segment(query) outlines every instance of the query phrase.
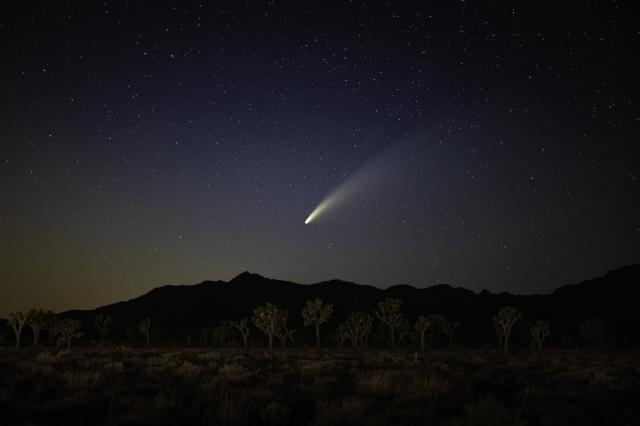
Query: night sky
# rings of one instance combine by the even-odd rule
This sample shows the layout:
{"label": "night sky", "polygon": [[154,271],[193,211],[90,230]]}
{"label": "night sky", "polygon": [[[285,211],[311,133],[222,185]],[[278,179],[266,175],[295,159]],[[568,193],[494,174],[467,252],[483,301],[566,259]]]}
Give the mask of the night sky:
{"label": "night sky", "polygon": [[[475,2],[376,2],[329,7],[327,2],[221,2],[165,5],[158,1],[78,2],[4,2],[0,8],[0,313],[37,306],[54,310],[91,307],[135,297],[159,285],[229,279],[246,269],[270,277],[307,283],[336,278],[381,286],[406,283],[421,287],[444,282],[478,291],[548,292],[560,285],[597,276],[623,265],[640,262],[640,184],[639,25],[629,2],[514,2],[507,6]],[[343,196],[309,224],[304,223],[311,212],[335,190]]]}

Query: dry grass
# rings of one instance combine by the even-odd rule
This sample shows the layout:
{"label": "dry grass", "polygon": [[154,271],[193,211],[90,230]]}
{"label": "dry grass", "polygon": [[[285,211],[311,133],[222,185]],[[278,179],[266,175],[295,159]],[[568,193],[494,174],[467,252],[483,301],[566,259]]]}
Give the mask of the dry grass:
{"label": "dry grass", "polygon": [[245,354],[230,349],[212,350],[115,347],[98,352],[90,350],[59,351],[55,350],[14,352],[0,349],[0,423],[4,425],[179,425],[385,425],[389,424],[478,425],[548,425],[640,424],[640,355],[636,352],[602,353],[554,352],[537,359],[525,353],[505,357],[493,351],[433,351],[422,354],[375,351],[356,353],[346,350],[323,352],[292,349],[270,356],[259,350]]}

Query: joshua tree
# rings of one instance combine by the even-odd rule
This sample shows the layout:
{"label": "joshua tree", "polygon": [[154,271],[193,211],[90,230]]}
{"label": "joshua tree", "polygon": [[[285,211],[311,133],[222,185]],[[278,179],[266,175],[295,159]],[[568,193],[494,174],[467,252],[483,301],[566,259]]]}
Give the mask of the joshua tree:
{"label": "joshua tree", "polygon": [[81,337],[83,334],[81,331],[82,324],[81,321],[73,319],[62,319],[57,322],[55,328],[55,334],[59,336],[59,342],[66,345],[69,350],[71,347],[71,343],[73,338]]}
{"label": "joshua tree", "polygon": [[145,319],[140,321],[138,325],[138,329],[140,333],[144,335],[146,340],[146,345],[149,345],[150,341],[150,334],[151,320],[148,318]]}
{"label": "joshua tree", "polygon": [[604,342],[605,338],[605,329],[604,325],[600,319],[597,318],[589,320],[586,320],[581,324],[580,329],[580,335],[586,344],[592,347],[595,347],[600,345]]}
{"label": "joshua tree", "polygon": [[391,351],[395,348],[396,342],[395,336],[397,327],[403,323],[403,316],[400,312],[400,308],[402,301],[399,299],[388,298],[383,301],[379,302],[377,310],[375,314],[382,322],[388,325],[390,333],[390,340],[389,342]]}
{"label": "joshua tree", "polygon": [[425,316],[421,315],[417,318],[417,322],[414,325],[415,330],[420,333],[420,350],[424,352],[425,344],[425,335],[427,331],[431,326],[431,322]]}
{"label": "joshua tree", "polygon": [[281,344],[281,348],[286,348],[286,344],[287,340],[294,342],[293,335],[296,331],[288,329],[287,321],[288,315],[287,311],[281,310],[279,316],[279,326],[277,327],[275,336],[278,338]]}
{"label": "joshua tree", "polygon": [[501,309],[498,314],[494,319],[494,325],[499,339],[503,346],[503,350],[505,354],[508,352],[508,348],[509,340],[512,328],[516,321],[522,318],[521,314],[515,307],[508,306]]}
{"label": "joshua tree", "polygon": [[37,347],[40,335],[42,330],[47,324],[47,320],[49,312],[43,310],[38,308],[30,310],[27,314],[27,324],[31,327],[33,334],[33,347]]}
{"label": "joshua tree", "polygon": [[282,311],[276,306],[268,302],[265,306],[261,306],[255,309],[253,319],[254,325],[259,329],[264,332],[268,339],[268,346],[269,352],[273,352],[273,337],[278,333],[282,323]]}
{"label": "joshua tree", "polygon": [[94,316],[95,322],[95,326],[99,339],[98,348],[101,348],[107,335],[110,333],[113,323],[112,317],[108,314],[99,313]]}
{"label": "joshua tree", "polygon": [[15,349],[19,351],[20,345],[20,339],[23,328],[28,323],[29,319],[28,313],[20,312],[22,311],[13,312],[9,313],[9,320],[8,322],[15,334],[16,340],[16,345]]}
{"label": "joshua tree", "polygon": [[530,328],[531,342],[532,350],[537,356],[541,350],[544,341],[550,334],[550,328],[548,322],[544,321],[538,320]]}
{"label": "joshua tree", "polygon": [[243,345],[244,351],[247,351],[248,347],[248,341],[250,330],[249,324],[247,319],[245,318],[244,318],[239,321],[235,321],[232,323],[235,328],[239,331],[242,337],[243,341]]}
{"label": "joshua tree", "polygon": [[373,318],[368,314],[364,312],[356,312],[351,314],[345,323],[338,327],[338,334],[342,340],[351,340],[353,349],[356,350],[366,345],[366,338],[370,332],[373,321]]}
{"label": "joshua tree", "polygon": [[316,341],[316,349],[320,350],[320,325],[329,320],[333,312],[333,305],[329,304],[325,305],[321,299],[316,298],[313,300],[307,300],[306,305],[302,312],[305,327],[312,325],[315,327]]}
{"label": "joshua tree", "polygon": [[447,320],[445,320],[442,324],[442,332],[448,337],[450,346],[451,345],[453,345],[453,339],[456,332],[459,326],[459,323],[451,322]]}

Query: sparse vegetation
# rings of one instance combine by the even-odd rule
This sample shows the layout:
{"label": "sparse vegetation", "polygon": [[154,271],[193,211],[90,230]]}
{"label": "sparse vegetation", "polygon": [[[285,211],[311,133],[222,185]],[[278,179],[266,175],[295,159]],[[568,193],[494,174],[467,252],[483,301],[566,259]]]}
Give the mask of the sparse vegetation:
{"label": "sparse vegetation", "polygon": [[316,297],[315,299],[307,301],[302,313],[305,327],[308,326],[315,326],[316,345],[316,349],[320,349],[320,325],[321,325],[329,320],[333,312],[333,305],[328,304],[324,304],[322,300]]}
{"label": "sparse vegetation", "polygon": [[[269,353],[248,347],[251,325],[247,317],[237,321],[222,321],[214,327],[200,329],[202,349],[140,347],[102,346],[114,323],[109,315],[98,314],[93,317],[98,340],[96,346],[87,345],[71,350],[72,339],[83,337],[80,320],[60,317],[40,310],[12,314],[8,323],[14,331],[18,350],[23,327],[28,324],[33,329],[35,347],[41,330],[47,328],[63,349],[50,347],[45,351],[0,351],[0,404],[9,414],[9,425],[92,423],[86,412],[99,412],[102,424],[204,424],[345,425],[423,424],[425,419],[442,426],[482,424],[547,424],[549,419],[562,419],[563,424],[582,424],[595,417],[608,424],[636,424],[640,419],[640,410],[633,402],[640,389],[640,370],[636,352],[619,352],[615,363],[611,363],[611,354],[604,354],[605,326],[599,319],[585,320],[575,333],[593,351],[549,351],[544,358],[537,356],[550,333],[549,323],[540,319],[529,326],[532,356],[516,345],[513,357],[505,358],[493,350],[472,350],[463,347],[451,348],[458,325],[440,314],[419,315],[412,328],[400,311],[400,299],[386,299],[378,304],[375,313],[354,312],[335,330],[338,346],[350,341],[351,351],[333,347],[330,352],[320,350],[319,326],[329,320],[333,308],[318,299],[308,301],[303,310],[304,325],[315,327],[315,351],[286,347],[295,332],[289,328],[287,311],[269,303],[254,310],[253,324],[267,336]],[[493,323],[503,353],[509,350],[510,337],[521,313],[509,305],[498,312]],[[151,320],[145,318],[137,326],[149,346]],[[376,319],[379,332],[372,349],[364,351]],[[43,395],[47,395],[59,419],[50,421]],[[229,336],[239,333],[242,338],[242,353]],[[280,339],[281,348],[274,353],[273,338]],[[439,337],[440,344],[427,347],[427,341]],[[414,330],[415,343],[403,340]],[[35,395],[25,391],[37,382]],[[204,348],[209,341],[218,348]],[[24,388],[23,399],[16,396]],[[388,343],[389,350],[379,349]]]}
{"label": "sparse vegetation", "polygon": [[20,346],[21,336],[23,330],[29,319],[28,314],[20,311],[9,313],[9,319],[8,323],[11,327],[14,332],[15,336],[15,349],[19,350]]}
{"label": "sparse vegetation", "polygon": [[350,340],[352,344],[352,348],[355,350],[362,348],[366,346],[367,338],[371,330],[373,319],[370,315],[364,312],[356,312],[351,314],[345,323],[339,326],[337,332],[339,339],[343,341]]}
{"label": "sparse vegetation", "polygon": [[267,356],[259,349],[243,352],[231,348],[209,349],[126,347],[112,345],[99,351],[90,346],[69,351],[50,348],[45,352],[0,350],[0,397],[3,424],[17,426],[52,424],[99,424],[107,426],[130,424],[160,425],[359,425],[363,426],[393,424],[451,426],[455,425],[640,424],[640,407],[637,402],[640,379],[637,352],[619,352],[613,365],[608,353],[550,350],[544,359],[533,357],[523,350],[517,352],[518,362],[507,361],[495,351],[465,350],[427,350],[415,362],[413,353],[399,348],[392,352],[375,349],[357,352],[335,349],[325,353],[315,350],[287,349],[286,356]]}
{"label": "sparse vegetation", "polygon": [[33,348],[38,346],[39,337],[43,328],[46,326],[49,313],[48,312],[38,308],[29,311],[27,315],[27,324],[31,327],[33,335]]}
{"label": "sparse vegetation", "polygon": [[532,349],[535,354],[538,355],[542,349],[542,346],[547,337],[550,335],[550,327],[548,322],[544,321],[538,320],[530,327],[531,343]]}
{"label": "sparse vegetation", "polygon": [[266,335],[268,339],[268,348],[269,352],[273,352],[273,338],[279,333],[282,326],[282,320],[283,312],[276,306],[270,303],[265,304],[267,305],[256,308],[253,319],[254,325]]}
{"label": "sparse vegetation", "polygon": [[240,332],[243,342],[243,345],[244,351],[248,351],[248,341],[250,330],[249,324],[247,319],[245,318],[244,318],[240,320],[233,322],[233,326]]}
{"label": "sparse vegetation", "polygon": [[509,341],[513,326],[523,316],[515,307],[508,306],[501,309],[498,314],[494,319],[494,324],[498,339],[505,354],[508,353]]}
{"label": "sparse vegetation", "polygon": [[424,352],[425,346],[425,337],[427,330],[431,327],[431,323],[426,317],[422,315],[418,317],[417,321],[414,326],[415,330],[419,333],[420,339],[420,350]]}
{"label": "sparse vegetation", "polygon": [[94,323],[99,339],[97,343],[99,349],[102,347],[106,338],[110,332],[113,325],[112,317],[108,314],[99,313],[94,316]]}
{"label": "sparse vegetation", "polygon": [[458,323],[445,320],[442,325],[442,332],[447,336],[449,343],[449,345],[453,345],[453,342],[455,334],[460,324]]}
{"label": "sparse vegetation", "polygon": [[388,298],[378,303],[375,313],[376,317],[389,327],[389,346],[391,350],[394,350],[396,346],[396,334],[397,328],[403,325],[404,319],[402,313],[400,312],[400,308],[402,301],[399,299]]}
{"label": "sparse vegetation", "polygon": [[141,320],[138,325],[138,329],[143,336],[145,337],[146,345],[150,345],[150,340],[151,320],[148,318]]}
{"label": "sparse vegetation", "polygon": [[83,334],[81,330],[82,326],[81,321],[73,319],[66,318],[64,319],[60,319],[55,323],[54,330],[54,335],[57,335],[59,345],[65,345],[67,349],[71,348],[72,339],[82,337]]}

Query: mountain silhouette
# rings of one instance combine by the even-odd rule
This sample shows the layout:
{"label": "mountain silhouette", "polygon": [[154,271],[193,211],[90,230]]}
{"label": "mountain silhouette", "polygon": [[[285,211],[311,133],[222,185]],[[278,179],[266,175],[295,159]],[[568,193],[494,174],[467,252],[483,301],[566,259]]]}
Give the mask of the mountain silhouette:
{"label": "mountain silhouette", "polygon": [[110,314],[114,321],[114,335],[122,335],[127,327],[135,327],[141,319],[150,318],[157,337],[168,339],[182,339],[188,334],[195,336],[202,327],[211,327],[223,320],[250,319],[255,308],[269,302],[289,311],[289,327],[299,330],[296,339],[304,344],[311,330],[303,330],[301,311],[307,300],[317,297],[334,306],[334,315],[324,327],[329,333],[353,311],[373,311],[378,302],[388,297],[402,299],[402,312],[408,320],[413,322],[418,315],[441,314],[460,325],[456,340],[463,343],[491,343],[494,337],[492,319],[501,308],[508,305],[518,308],[525,318],[518,325],[522,340],[527,339],[526,325],[538,319],[550,321],[553,341],[559,342],[562,335],[576,335],[580,325],[585,319],[599,318],[605,324],[608,334],[617,341],[640,341],[640,317],[637,313],[640,293],[640,265],[631,265],[608,273],[604,276],[576,284],[562,286],[550,294],[532,295],[495,294],[485,290],[477,294],[469,290],[441,284],[425,288],[417,288],[407,285],[396,285],[385,289],[337,280],[326,281],[314,284],[303,284],[267,278],[254,273],[244,272],[229,281],[207,281],[193,285],[169,285],[156,288],[140,297],[90,310],[76,310],[64,312],[63,316],[76,318],[84,321],[86,334],[92,334],[93,316],[97,313]]}

